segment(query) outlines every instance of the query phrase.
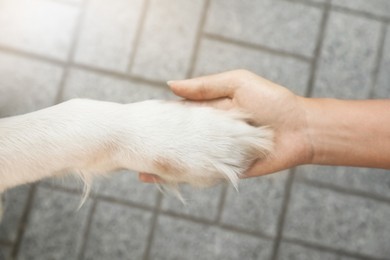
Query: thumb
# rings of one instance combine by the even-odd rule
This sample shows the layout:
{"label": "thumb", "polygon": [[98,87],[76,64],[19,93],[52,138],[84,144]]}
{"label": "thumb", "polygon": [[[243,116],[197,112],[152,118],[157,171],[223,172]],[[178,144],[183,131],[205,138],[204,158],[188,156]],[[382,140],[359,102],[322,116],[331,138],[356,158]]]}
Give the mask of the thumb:
{"label": "thumb", "polygon": [[167,83],[175,94],[181,97],[192,100],[208,100],[228,97],[232,98],[234,94],[235,89],[234,84],[232,84],[233,79],[225,73],[220,73],[222,74],[218,74],[207,76],[184,80],[172,81],[168,81]]}

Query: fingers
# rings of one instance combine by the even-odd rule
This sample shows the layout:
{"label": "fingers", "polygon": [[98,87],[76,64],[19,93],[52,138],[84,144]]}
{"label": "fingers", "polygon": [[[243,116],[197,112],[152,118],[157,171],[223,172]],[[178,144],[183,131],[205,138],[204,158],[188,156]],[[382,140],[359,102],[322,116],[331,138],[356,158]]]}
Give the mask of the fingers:
{"label": "fingers", "polygon": [[234,106],[234,105],[231,99],[227,98],[220,98],[218,99],[209,100],[201,101],[197,101],[185,100],[181,102],[185,102],[184,103],[189,105],[200,106],[207,106],[212,107],[217,109],[226,110],[232,109]]}
{"label": "fingers", "polygon": [[262,161],[261,161],[259,162],[258,162],[246,172],[245,173],[244,175],[240,176],[240,178],[245,178],[256,177],[266,175],[277,172],[283,170],[284,170],[284,168],[277,164],[270,162],[271,163],[266,163]]}
{"label": "fingers", "polygon": [[245,178],[254,177],[271,174],[274,173],[289,169],[298,165],[300,164],[293,161],[292,160],[292,159],[287,156],[278,156],[273,154],[269,154],[266,158],[256,161],[252,166],[244,175],[240,176],[240,178]]}
{"label": "fingers", "polygon": [[232,98],[234,94],[236,87],[236,76],[234,76],[234,72],[227,72],[223,73],[201,77],[191,79],[174,81],[169,81],[167,83],[175,94],[184,98],[192,100],[208,100],[220,98],[228,97]]}

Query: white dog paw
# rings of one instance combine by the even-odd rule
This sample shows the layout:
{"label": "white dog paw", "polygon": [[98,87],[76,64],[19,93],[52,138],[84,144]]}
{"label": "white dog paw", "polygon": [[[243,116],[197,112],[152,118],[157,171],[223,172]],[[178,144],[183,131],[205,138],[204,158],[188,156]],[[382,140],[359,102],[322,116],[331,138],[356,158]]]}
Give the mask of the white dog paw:
{"label": "white dog paw", "polygon": [[244,173],[257,159],[261,159],[271,152],[273,145],[273,131],[267,127],[256,127],[247,123],[249,116],[237,111],[222,111],[207,107],[188,105],[180,102],[147,101],[129,105],[129,115],[131,119],[125,139],[124,148],[127,152],[125,167],[138,171],[154,173],[171,185],[179,183],[188,183],[194,186],[203,187],[215,184],[222,180],[228,180],[236,185],[240,175]]}

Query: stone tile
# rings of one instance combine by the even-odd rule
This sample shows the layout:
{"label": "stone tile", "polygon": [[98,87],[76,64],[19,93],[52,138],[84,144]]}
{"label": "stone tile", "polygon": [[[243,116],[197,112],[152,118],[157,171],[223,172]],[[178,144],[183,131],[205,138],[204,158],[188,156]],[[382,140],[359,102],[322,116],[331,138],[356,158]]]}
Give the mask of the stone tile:
{"label": "stone tile", "polygon": [[77,6],[69,5],[54,1],[37,0],[33,1],[25,0],[3,0],[0,10],[0,45],[4,45],[30,52],[65,60],[69,53],[76,20],[79,14],[79,9]]}
{"label": "stone tile", "polygon": [[89,98],[123,103],[127,103],[151,99],[171,99],[175,96],[167,89],[169,88],[152,86],[146,84],[128,80],[115,78],[113,77],[100,75],[96,73],[77,69],[72,69],[68,78],[64,92],[63,99],[65,100],[73,98]]}
{"label": "stone tile", "polygon": [[75,54],[75,61],[81,63],[90,65],[101,68],[118,71],[126,72],[131,53],[134,48],[134,39],[139,23],[143,0],[118,0],[114,1],[98,0],[92,0],[88,2],[85,16],[82,25]]}
{"label": "stone tile", "polygon": [[199,22],[204,2],[203,0],[196,1],[176,0],[150,0],[149,8],[133,66],[132,73],[145,77],[157,80],[165,80],[184,78],[189,68]]}
{"label": "stone tile", "polygon": [[239,192],[237,192],[232,188],[228,190],[227,196],[222,216],[222,223],[253,231],[261,232],[268,235],[272,236],[276,235],[276,229],[279,216],[281,209],[283,199],[286,180],[288,175],[287,172],[281,172],[279,173],[259,178],[254,178],[240,181]]}
{"label": "stone tile", "polygon": [[21,219],[25,209],[30,189],[30,186],[21,186],[7,191],[5,195],[6,200],[5,211],[2,221],[0,223],[0,240],[12,242],[16,241],[18,230],[21,223]]}
{"label": "stone tile", "polygon": [[124,171],[119,172],[115,173],[100,178],[96,180],[96,193],[112,198],[128,201],[149,206],[155,206],[157,198],[158,190],[156,186],[152,184],[147,184],[143,183],[138,180],[138,173],[134,172]]}
{"label": "stone tile", "polygon": [[271,48],[299,54],[307,56],[313,56],[314,51],[319,31],[321,18],[321,10],[317,8],[285,1],[260,0],[256,1],[214,0],[211,4],[205,28],[207,32],[238,40],[266,46]]}
{"label": "stone tile", "polygon": [[384,52],[382,57],[382,61],[380,67],[380,73],[379,71],[377,86],[375,86],[375,90],[374,97],[377,98],[390,98],[390,66],[390,26],[387,26],[386,38],[384,48]]}
{"label": "stone tile", "polygon": [[206,219],[211,221],[216,219],[218,212],[218,206],[220,202],[223,185],[219,185],[206,189],[197,190],[197,189],[192,187],[183,185],[181,188],[181,193],[184,199],[186,204],[183,204],[179,199],[172,195],[168,193],[163,199],[162,204],[162,209],[170,211],[181,214],[190,215],[197,218],[201,218]]}
{"label": "stone tile", "polygon": [[282,260],[286,259],[291,260],[314,260],[312,259],[319,260],[339,260],[338,256],[334,253],[327,252],[323,251],[319,251],[315,249],[310,248],[299,245],[286,242],[282,242],[280,246],[278,255],[278,259]]}
{"label": "stone tile", "polygon": [[151,253],[151,259],[165,259],[169,260],[178,259],[214,259],[222,259],[226,260],[241,259],[269,259],[272,249],[272,241],[261,239],[246,235],[236,233],[201,224],[189,222],[184,220],[170,218],[165,216],[158,217],[158,224],[152,246]]}
{"label": "stone tile", "polygon": [[32,210],[30,214],[27,227],[22,241],[18,259],[77,259],[80,252],[84,232],[87,222],[87,215],[91,208],[91,204],[88,200],[80,210],[76,211],[81,199],[80,195],[74,195],[40,187],[37,191]]}
{"label": "stone tile", "polygon": [[84,259],[141,259],[147,246],[147,240],[152,213],[138,209],[121,206],[102,202],[98,202],[98,204],[91,225],[90,233],[88,237]]}
{"label": "stone tile", "polygon": [[308,63],[293,58],[283,57],[256,50],[244,48],[236,45],[224,43],[212,40],[204,39],[201,44],[199,53],[195,69],[195,76],[217,73],[229,70],[240,69],[247,69],[255,73],[285,86],[289,88],[296,93],[304,95],[307,87],[309,74],[310,74],[310,67]]}
{"label": "stone tile", "polygon": [[347,8],[368,13],[369,13],[380,16],[390,17],[390,2],[387,0],[372,0],[368,1],[364,0],[333,0],[332,3],[333,5],[338,6],[347,7]]}
{"label": "stone tile", "polygon": [[[51,185],[52,186],[57,186],[77,191],[77,192],[81,193],[83,192],[84,184],[81,178],[78,177],[78,175],[69,173],[65,175],[52,177],[43,181],[42,182],[42,183]],[[97,183],[96,185],[96,180],[93,180],[91,191],[92,193],[96,191]]]}
{"label": "stone tile", "polygon": [[1,80],[0,85],[0,117],[25,113],[49,106],[54,104],[62,74],[62,68],[37,61],[25,59],[20,57],[0,52],[0,76]]}
{"label": "stone tile", "polygon": [[386,203],[382,203],[371,199],[344,194],[325,189],[321,189],[299,183],[295,183],[293,187],[286,219],[284,231],[284,237],[293,238],[328,247],[369,256],[387,258],[390,254],[387,238],[390,231],[390,227],[388,224],[388,217],[390,213],[390,205]]}
{"label": "stone tile", "polygon": [[372,82],[372,73],[376,58],[380,31],[380,23],[373,20],[369,20],[365,18],[336,12],[331,12],[326,31],[318,68],[314,91],[314,96],[319,97],[358,98],[367,98],[369,94]]}
{"label": "stone tile", "polygon": [[363,191],[383,197],[388,197],[390,200],[390,171],[388,170],[350,167],[316,166],[305,166],[303,167],[299,167],[297,171],[297,176],[327,184],[331,184],[343,188]]}

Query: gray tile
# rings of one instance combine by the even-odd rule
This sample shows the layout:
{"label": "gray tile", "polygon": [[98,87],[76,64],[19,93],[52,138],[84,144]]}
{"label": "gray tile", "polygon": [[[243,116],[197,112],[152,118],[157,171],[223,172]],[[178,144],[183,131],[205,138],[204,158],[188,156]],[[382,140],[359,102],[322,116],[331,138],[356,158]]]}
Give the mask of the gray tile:
{"label": "gray tile", "polygon": [[308,56],[313,56],[313,54],[317,39],[321,17],[321,10],[314,7],[283,1],[262,0],[256,1],[247,0],[243,1],[227,0],[214,0],[211,4],[207,19],[205,31],[226,37],[248,42],[264,45],[272,48]]}
{"label": "gray tile", "polygon": [[203,189],[199,190],[195,188],[183,185],[181,188],[181,193],[184,199],[186,204],[184,204],[177,198],[173,196],[168,193],[164,198],[162,204],[162,209],[170,211],[181,214],[190,215],[194,217],[206,219],[211,221],[216,219],[218,211],[218,206],[221,198],[221,194],[223,185],[218,185],[207,189]]}
{"label": "gray tile", "polygon": [[158,224],[152,246],[151,253],[151,259],[165,259],[169,260],[180,259],[222,259],[226,260],[241,259],[269,259],[272,249],[272,241],[257,238],[220,229],[210,226],[162,216],[158,217]]}
{"label": "gray tile", "polygon": [[[101,195],[108,198],[121,200],[153,207],[156,204],[158,189],[155,185],[143,183],[138,180],[138,173],[127,171],[119,171],[96,177],[92,181],[91,190],[89,195]],[[74,190],[82,195],[84,186],[82,180],[75,175],[70,174],[67,175],[49,179],[44,183],[52,186]]]}
{"label": "gray tile", "polygon": [[112,198],[124,200],[132,202],[149,206],[155,206],[157,198],[158,190],[156,186],[152,184],[147,184],[143,183],[138,180],[138,174],[134,172],[123,171],[115,173],[106,176],[97,178],[96,181],[96,193]]}
{"label": "gray tile", "polygon": [[305,184],[295,183],[292,190],[284,231],[284,237],[293,238],[306,241],[328,247],[375,257],[388,257],[390,254],[387,238],[390,231],[390,227],[388,224],[388,217],[390,213],[390,205],[373,200],[361,197],[356,197],[351,195],[338,193],[325,189],[319,189]]}
{"label": "gray tile", "polygon": [[171,79],[177,79],[185,77],[188,69],[193,49],[198,26],[204,2],[203,0],[196,1],[176,0],[150,0],[149,8],[132,70],[134,74],[153,79],[165,81]]}
{"label": "gray tile", "polygon": [[338,256],[337,254],[323,251],[320,251],[310,248],[299,245],[286,242],[282,242],[280,246],[278,255],[278,259],[282,260],[286,259],[291,260],[314,260],[312,259],[319,260],[339,260]]}
{"label": "gray tile", "polygon": [[62,69],[59,67],[51,65],[38,61],[25,59],[18,56],[2,53],[0,51],[0,76],[1,80],[0,85],[0,117],[25,113],[49,106],[54,104],[58,90],[58,86],[62,75]]}
{"label": "gray tile", "polygon": [[288,175],[287,172],[282,172],[257,178],[252,178],[240,181],[239,192],[237,192],[233,189],[228,190],[226,201],[222,216],[222,223],[246,229],[250,231],[255,231],[264,233],[271,236],[276,235],[277,222],[280,214],[284,193],[284,189],[286,181]]}
{"label": "gray tile", "polygon": [[5,212],[2,220],[0,223],[0,240],[12,242],[16,241],[18,230],[21,223],[21,219],[25,209],[30,189],[30,186],[19,186],[21,187],[14,188],[8,191],[4,194],[6,199]]}
{"label": "gray tile", "polygon": [[65,100],[73,98],[88,98],[125,103],[140,101],[148,99],[172,99],[174,95],[167,89],[169,88],[152,86],[142,83],[135,82],[123,79],[100,75],[96,73],[75,69],[71,70],[71,71],[65,87],[63,98]]}
{"label": "gray tile", "polygon": [[367,98],[369,94],[372,82],[372,73],[374,66],[377,53],[378,43],[380,32],[380,23],[376,21],[341,13],[332,12],[329,18],[317,73],[317,78],[315,83],[314,96],[321,97],[354,98]]}
{"label": "gray tile", "polygon": [[88,3],[85,16],[82,25],[75,54],[75,61],[81,63],[111,70],[126,72],[131,53],[134,47],[133,45],[136,32],[139,23],[142,5],[143,0],[119,0],[115,1],[97,0],[88,1]]}
{"label": "gray tile", "polygon": [[4,45],[30,52],[65,60],[69,53],[76,20],[79,14],[79,8],[75,6],[53,1],[37,0],[33,1],[23,0],[3,0],[0,10],[0,45]]}
{"label": "gray tile", "polygon": [[390,98],[390,26],[387,26],[386,38],[384,48],[384,50],[380,67],[380,73],[379,71],[377,86],[375,86],[375,90],[374,97],[377,98]]}
{"label": "gray tile", "polygon": [[324,166],[304,166],[297,169],[297,176],[327,184],[331,184],[343,188],[363,191],[377,195],[382,197],[386,197],[390,198],[390,170],[362,168],[346,167]]}
{"label": "gray tile", "polygon": [[[65,188],[72,190],[74,190],[81,193],[83,191],[84,185],[83,181],[82,180],[79,176],[79,175],[74,174],[70,173],[68,174],[59,176],[55,176],[45,180],[41,183],[52,185],[50,186],[57,186]],[[96,188],[96,180],[93,180],[91,192],[94,192]]]}
{"label": "gray tile", "polygon": [[37,191],[35,199],[26,230],[22,241],[18,259],[77,259],[81,247],[84,230],[86,226],[88,213],[92,205],[88,200],[78,212],[77,208],[81,199],[80,195],[73,195],[40,187]]}
{"label": "gray tile", "polygon": [[217,41],[204,39],[202,41],[195,69],[195,75],[200,75],[211,74],[236,69],[248,69],[260,75],[285,86],[289,88],[294,92],[303,95],[305,92],[307,87],[310,68],[308,63],[293,58],[283,57],[256,50],[244,48],[236,45],[224,43]]}
{"label": "gray tile", "polygon": [[151,219],[151,212],[147,212],[139,209],[124,207],[118,205],[101,202],[99,202],[96,209],[91,225],[90,230],[89,239],[87,243],[84,259],[141,259],[147,246],[147,238],[149,231],[149,226]]}
{"label": "gray tile", "polygon": [[369,0],[371,1],[363,0],[333,0],[332,3],[333,5],[338,6],[346,7],[350,9],[361,11],[381,16],[390,17],[390,1],[386,0]]}
{"label": "gray tile", "polygon": [[[154,185],[142,183],[138,179],[138,173],[126,171],[120,171],[107,174],[103,176],[97,176],[93,179],[89,196],[94,195],[101,195],[108,198],[121,200],[149,206],[155,206],[158,192],[158,188]],[[83,194],[84,185],[83,181],[75,175],[70,174],[62,176],[51,178],[43,182],[43,186],[56,187],[72,190],[79,194]]]}

